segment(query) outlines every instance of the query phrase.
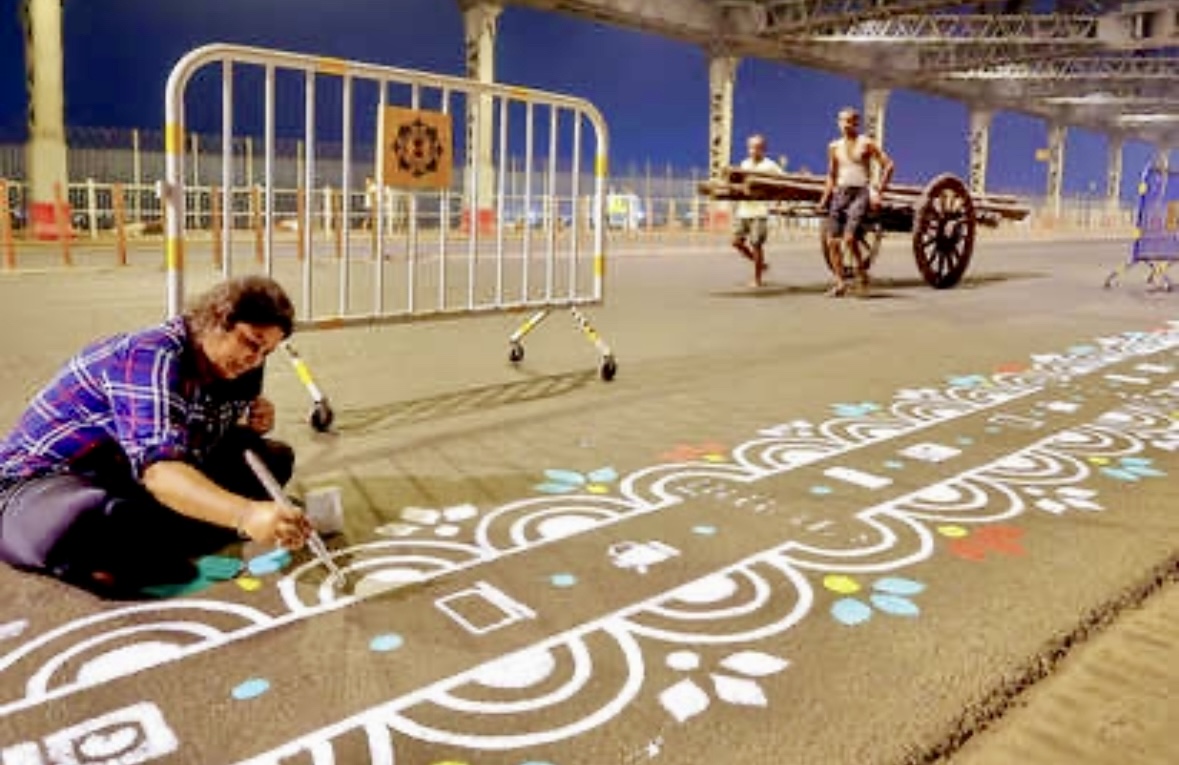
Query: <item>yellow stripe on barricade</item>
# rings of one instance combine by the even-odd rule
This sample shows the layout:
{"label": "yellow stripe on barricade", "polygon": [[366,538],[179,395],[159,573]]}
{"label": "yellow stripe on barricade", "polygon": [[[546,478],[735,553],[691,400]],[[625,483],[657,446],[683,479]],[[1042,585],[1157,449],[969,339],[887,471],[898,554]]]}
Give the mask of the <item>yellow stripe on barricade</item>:
{"label": "yellow stripe on barricade", "polygon": [[595,176],[599,178],[605,178],[608,170],[608,157],[604,154],[596,156],[595,167]]}
{"label": "yellow stripe on barricade", "polygon": [[175,271],[182,270],[184,266],[184,257],[183,242],[180,238],[169,236],[166,241],[166,266],[168,271]]}
{"label": "yellow stripe on barricade", "polygon": [[313,379],[307,365],[301,360],[297,360],[293,362],[293,364],[297,377],[305,386],[309,386],[313,384]]}
{"label": "yellow stripe on barricade", "polygon": [[603,253],[597,253],[594,257],[593,265],[595,277],[603,277],[605,274],[605,259]]}
{"label": "yellow stripe on barricade", "polygon": [[182,153],[184,147],[183,126],[178,123],[170,123],[165,126],[165,150],[167,154],[172,155]]}
{"label": "yellow stripe on barricade", "polygon": [[348,63],[342,59],[330,57],[324,57],[317,60],[316,64],[316,68],[318,72],[340,76],[346,75],[348,69]]}

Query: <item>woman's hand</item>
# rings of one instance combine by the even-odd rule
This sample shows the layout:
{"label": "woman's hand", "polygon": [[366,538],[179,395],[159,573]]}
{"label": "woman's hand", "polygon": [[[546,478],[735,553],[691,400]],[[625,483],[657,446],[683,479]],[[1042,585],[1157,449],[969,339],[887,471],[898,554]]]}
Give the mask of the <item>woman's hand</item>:
{"label": "woman's hand", "polygon": [[290,550],[300,550],[306,543],[312,532],[312,525],[304,513],[295,508],[273,502],[251,502],[245,510],[239,529],[252,540],[264,544],[276,544]]}
{"label": "woman's hand", "polygon": [[256,433],[263,435],[273,430],[275,422],[275,408],[272,402],[262,396],[258,396],[250,405],[247,416],[247,426]]}

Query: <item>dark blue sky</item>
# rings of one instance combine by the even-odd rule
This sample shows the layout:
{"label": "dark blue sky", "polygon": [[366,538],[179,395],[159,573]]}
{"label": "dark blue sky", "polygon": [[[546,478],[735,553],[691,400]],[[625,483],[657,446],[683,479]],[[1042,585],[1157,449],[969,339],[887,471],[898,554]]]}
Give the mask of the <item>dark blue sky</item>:
{"label": "dark blue sky", "polygon": [[[66,0],[64,30],[67,122],[72,126],[160,128],[165,77],[174,62],[189,49],[214,41],[244,43],[461,75],[463,58],[461,14],[453,0]],[[500,81],[581,96],[601,108],[610,127],[614,171],[651,161],[656,167],[706,167],[707,123],[707,63],[703,51],[692,46],[565,16],[509,7],[501,17],[497,64]],[[739,69],[736,95],[734,145],[740,149],[744,135],[761,131],[769,137],[772,155],[787,154],[791,168],[820,169],[839,106],[861,102],[856,82],[826,73],[757,60],[745,60]],[[942,171],[967,174],[967,110],[960,104],[907,91],[895,91],[889,103],[886,138],[901,180],[921,182]],[[1045,165],[1034,161],[1035,149],[1044,145],[1046,131],[1041,121],[1001,112],[992,127],[989,185],[994,189],[1040,194],[1045,184]],[[0,134],[21,133],[25,111],[23,48],[15,0],[0,0]],[[1106,146],[1102,136],[1073,129],[1070,133],[1065,178],[1066,192],[1104,188]],[[1148,146],[1127,144],[1125,189],[1129,192],[1149,154]]]}

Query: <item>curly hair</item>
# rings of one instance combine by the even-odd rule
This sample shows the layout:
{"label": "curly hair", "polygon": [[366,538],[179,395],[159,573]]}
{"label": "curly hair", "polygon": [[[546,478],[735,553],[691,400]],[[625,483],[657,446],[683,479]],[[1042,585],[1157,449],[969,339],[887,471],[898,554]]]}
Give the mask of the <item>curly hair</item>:
{"label": "curly hair", "polygon": [[198,334],[213,330],[227,331],[240,322],[262,327],[277,327],[282,331],[284,338],[289,338],[294,329],[294,308],[287,294],[277,282],[268,277],[257,275],[246,275],[222,281],[197,298],[183,315],[191,331]]}

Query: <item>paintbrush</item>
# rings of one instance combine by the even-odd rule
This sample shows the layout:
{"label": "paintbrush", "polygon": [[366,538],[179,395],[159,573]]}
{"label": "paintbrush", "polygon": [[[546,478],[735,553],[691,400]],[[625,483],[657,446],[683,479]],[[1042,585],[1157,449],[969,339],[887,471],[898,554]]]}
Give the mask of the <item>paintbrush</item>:
{"label": "paintbrush", "polygon": [[[251,469],[275,502],[285,507],[300,511],[285,494],[277,481],[261,459],[252,450],[244,450],[245,458]],[[345,576],[332,559],[326,546],[317,531],[312,528],[308,541],[308,545],[312,552],[329,572],[329,583],[338,588],[345,585]]]}

